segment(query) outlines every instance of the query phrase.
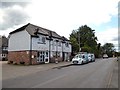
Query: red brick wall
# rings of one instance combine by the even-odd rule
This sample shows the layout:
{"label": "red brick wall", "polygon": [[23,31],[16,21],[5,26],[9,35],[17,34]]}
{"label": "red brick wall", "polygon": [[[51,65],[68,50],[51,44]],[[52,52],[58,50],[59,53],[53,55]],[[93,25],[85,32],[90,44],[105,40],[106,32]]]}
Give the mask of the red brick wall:
{"label": "red brick wall", "polygon": [[[20,62],[25,62],[25,65],[29,65],[30,63],[30,51],[11,51],[9,52],[8,53],[8,62],[9,64],[12,60],[13,63],[20,64]],[[37,61],[37,51],[32,51],[32,55],[35,57],[31,59],[33,65],[34,64],[39,64]]]}
{"label": "red brick wall", "polygon": [[[51,57],[50,60],[51,63],[55,63],[55,59],[57,59],[55,57]],[[62,62],[62,57],[59,57],[57,58],[59,62]]]}
{"label": "red brick wall", "polygon": [[[9,64],[12,60],[13,63],[20,64],[20,62],[24,62],[25,65],[29,65],[30,64],[30,51],[9,51],[8,54],[8,62]],[[39,64],[39,62],[37,62],[37,51],[32,51],[32,55],[34,55],[34,56],[31,60],[32,60],[32,64]],[[56,58],[55,57],[51,57],[50,60],[50,62],[54,63]],[[63,61],[63,58],[61,57],[59,57],[57,58],[59,62]],[[71,54],[70,52],[69,55]]]}
{"label": "red brick wall", "polygon": [[29,51],[9,51],[8,54],[8,62],[9,64],[12,60],[14,62],[12,63],[20,64],[20,62],[25,62],[26,66],[27,65],[31,62],[30,61]]}
{"label": "red brick wall", "polygon": [[32,55],[34,55],[34,58],[32,58],[32,64],[39,64],[37,61],[37,51],[32,51]]}

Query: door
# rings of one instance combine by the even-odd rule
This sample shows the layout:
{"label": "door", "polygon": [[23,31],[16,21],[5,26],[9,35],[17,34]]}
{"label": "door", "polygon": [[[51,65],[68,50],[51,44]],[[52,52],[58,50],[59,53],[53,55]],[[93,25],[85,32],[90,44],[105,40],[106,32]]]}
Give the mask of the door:
{"label": "door", "polygon": [[44,53],[45,52],[41,51],[39,53],[39,62],[42,63],[44,62],[44,57],[45,59]]}
{"label": "door", "polygon": [[39,52],[38,53],[38,62],[43,63],[49,63],[49,52],[47,51],[41,51]]}
{"label": "door", "polygon": [[47,50],[44,55],[45,55],[45,60],[44,58],[45,63],[49,63],[49,52]]}
{"label": "door", "polygon": [[66,53],[62,52],[63,61],[65,61],[65,54]]}

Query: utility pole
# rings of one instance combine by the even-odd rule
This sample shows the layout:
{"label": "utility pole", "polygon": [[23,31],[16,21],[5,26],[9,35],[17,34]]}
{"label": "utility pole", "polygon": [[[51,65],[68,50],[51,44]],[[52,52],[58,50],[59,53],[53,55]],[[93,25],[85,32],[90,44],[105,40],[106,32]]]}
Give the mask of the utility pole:
{"label": "utility pole", "polygon": [[79,48],[79,53],[81,51],[80,44],[80,31],[78,32],[78,36]]}

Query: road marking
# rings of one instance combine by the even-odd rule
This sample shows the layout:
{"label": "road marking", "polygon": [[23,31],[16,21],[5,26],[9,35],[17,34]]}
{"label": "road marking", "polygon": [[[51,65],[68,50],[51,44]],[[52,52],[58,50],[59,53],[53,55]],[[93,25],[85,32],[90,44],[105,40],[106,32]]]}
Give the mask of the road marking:
{"label": "road marking", "polygon": [[107,84],[106,87],[106,88],[110,88],[110,85],[112,80],[113,72],[115,64],[115,63],[111,66],[113,67],[111,71],[109,73],[108,79],[109,79]]}
{"label": "road marking", "polygon": [[40,84],[36,85],[33,87],[31,88],[37,88],[46,84],[54,81],[61,78],[65,77],[67,75],[63,75],[58,77],[57,77],[44,82]]}
{"label": "road marking", "polygon": [[107,85],[106,88],[110,88],[110,84],[111,84],[113,73],[110,73],[110,76],[108,77],[110,77]]}
{"label": "road marking", "polygon": [[39,69],[40,68],[44,68],[42,67],[36,67]]}

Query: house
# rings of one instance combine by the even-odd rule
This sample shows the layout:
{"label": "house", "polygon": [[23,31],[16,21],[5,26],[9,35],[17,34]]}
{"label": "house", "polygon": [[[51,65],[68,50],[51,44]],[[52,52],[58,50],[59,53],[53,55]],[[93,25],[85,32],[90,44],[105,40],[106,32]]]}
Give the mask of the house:
{"label": "house", "polygon": [[7,60],[8,48],[8,39],[4,36],[0,36],[0,61],[4,61]]}
{"label": "house", "polygon": [[38,26],[28,23],[28,24],[21,27],[12,32],[10,32],[9,37],[8,59],[8,63],[12,63],[21,64],[23,63],[27,65],[31,64],[48,63],[55,62],[56,58],[57,58],[58,61],[65,61],[70,59],[71,51],[71,45],[69,40],[64,37],[62,37],[55,32]]}

